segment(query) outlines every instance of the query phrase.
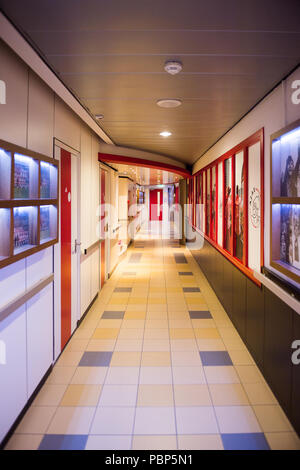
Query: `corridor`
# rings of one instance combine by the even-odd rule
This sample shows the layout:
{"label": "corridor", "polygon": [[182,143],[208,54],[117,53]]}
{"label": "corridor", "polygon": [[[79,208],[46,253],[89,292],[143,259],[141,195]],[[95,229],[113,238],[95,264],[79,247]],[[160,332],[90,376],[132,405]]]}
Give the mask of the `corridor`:
{"label": "corridor", "polygon": [[299,439],[258,369],[237,332],[189,250],[173,240],[166,240],[156,232],[147,231],[147,224],[139,233],[127,253],[101,291],[96,301],[66,347],[45,383],[7,444],[6,449],[221,449],[300,449]]}

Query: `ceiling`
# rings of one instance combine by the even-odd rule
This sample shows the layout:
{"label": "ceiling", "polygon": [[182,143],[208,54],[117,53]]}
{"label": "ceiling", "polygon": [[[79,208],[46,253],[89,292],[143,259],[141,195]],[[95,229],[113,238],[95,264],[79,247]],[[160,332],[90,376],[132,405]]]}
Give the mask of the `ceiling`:
{"label": "ceiling", "polygon": [[[7,15],[29,38],[64,82],[93,114],[104,114],[99,124],[115,144],[160,153],[191,164],[211,146],[269,91],[300,62],[300,0],[209,0],[63,0],[0,0],[0,6]],[[164,71],[165,60],[179,59],[183,65],[182,73],[172,77]],[[155,103],[160,98],[180,98],[183,105],[175,109],[161,109]],[[158,134],[166,129],[173,133],[169,138],[163,138]]]}
{"label": "ceiling", "polygon": [[167,184],[171,184],[178,183],[182,177],[169,171],[159,170],[160,169],[149,168],[132,165],[126,165],[122,164],[110,163],[110,166],[118,170],[121,176],[126,176],[135,182],[142,186],[156,185]]}

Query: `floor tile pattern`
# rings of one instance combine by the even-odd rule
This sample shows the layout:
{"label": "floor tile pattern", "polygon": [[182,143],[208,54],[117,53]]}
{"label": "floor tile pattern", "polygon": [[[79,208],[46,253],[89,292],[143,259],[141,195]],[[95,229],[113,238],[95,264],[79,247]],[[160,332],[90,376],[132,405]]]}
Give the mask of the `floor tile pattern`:
{"label": "floor tile pattern", "polygon": [[153,449],[157,450],[188,449],[300,449],[300,441],[257,367],[243,342],[189,250],[174,240],[169,240],[145,227],[140,230],[137,238],[102,289],[96,301],[63,352],[50,375],[7,444],[6,449]]}

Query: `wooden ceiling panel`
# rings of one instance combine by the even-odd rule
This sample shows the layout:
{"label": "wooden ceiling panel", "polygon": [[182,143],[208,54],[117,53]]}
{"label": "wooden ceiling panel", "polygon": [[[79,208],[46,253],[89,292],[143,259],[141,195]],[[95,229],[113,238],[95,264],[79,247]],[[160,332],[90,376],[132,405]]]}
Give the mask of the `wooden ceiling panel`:
{"label": "wooden ceiling panel", "polygon": [[[251,0],[242,2],[238,0],[158,0],[63,0],[0,0],[0,5],[4,11],[20,28],[83,104],[94,114],[102,113],[105,118],[99,123],[116,144],[161,153],[182,161],[191,163],[213,144],[271,89],[299,63],[300,55],[300,0]],[[183,71],[173,78],[163,70],[165,60],[176,59],[183,63]],[[155,102],[163,98],[180,98],[183,106],[175,109],[160,109]],[[162,139],[158,133],[167,128],[173,133],[170,139]]]}

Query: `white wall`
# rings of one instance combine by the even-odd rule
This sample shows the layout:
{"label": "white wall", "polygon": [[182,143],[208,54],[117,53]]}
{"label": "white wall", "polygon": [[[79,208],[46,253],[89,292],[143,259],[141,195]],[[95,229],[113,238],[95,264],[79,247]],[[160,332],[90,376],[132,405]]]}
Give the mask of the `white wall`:
{"label": "white wall", "polygon": [[[0,61],[1,79],[5,81],[7,91],[6,104],[0,106],[0,139],[13,143],[53,158],[53,143],[55,138],[81,153],[81,205],[80,203],[82,248],[87,248],[97,240],[99,193],[100,185],[98,155],[100,140],[41,80],[0,40]],[[7,343],[9,358],[12,353],[16,355],[16,361],[9,360],[5,367],[0,364],[0,383],[7,381],[8,387],[0,387],[0,442],[8,430],[35,388],[53,361],[53,295],[51,284],[20,309],[9,317],[9,321],[0,322],[0,340],[4,339]],[[35,283],[53,272],[53,248],[51,247],[0,270],[0,307],[11,301]],[[81,264],[81,313],[83,313],[99,290],[100,262],[100,254],[98,249]],[[60,336],[60,328],[55,328],[56,336]],[[41,360],[37,361],[37,350]],[[59,352],[55,351],[54,358]],[[17,369],[22,368],[23,373]]]}
{"label": "white wall", "polygon": [[264,264],[271,269],[269,265],[270,227],[270,135],[296,120],[300,118],[300,104],[293,104],[292,99],[292,93],[296,91],[290,85],[296,80],[300,80],[300,67],[277,87],[260,103],[235,126],[218,142],[199,159],[195,163],[193,167],[193,174],[213,161],[258,130],[263,127],[264,129],[264,170],[265,174],[264,209],[265,209],[264,218],[265,225],[264,232]]}

